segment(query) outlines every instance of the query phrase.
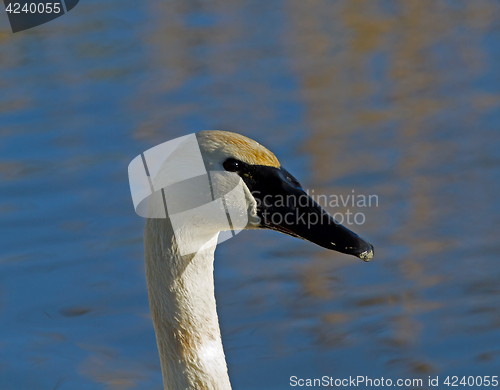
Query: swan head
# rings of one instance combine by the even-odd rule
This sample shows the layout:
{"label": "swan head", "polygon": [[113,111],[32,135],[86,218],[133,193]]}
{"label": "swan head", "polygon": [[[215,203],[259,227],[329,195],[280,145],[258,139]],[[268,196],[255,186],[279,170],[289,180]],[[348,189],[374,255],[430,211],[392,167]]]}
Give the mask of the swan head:
{"label": "swan head", "polygon": [[298,238],[309,241],[325,248],[358,257],[367,262],[374,256],[374,248],[370,243],[339,223],[316,203],[302,187],[299,181],[283,167],[273,153],[257,142],[239,134],[222,131],[203,131],[195,134],[206,169],[212,173],[212,182],[217,179],[217,185],[212,188],[227,194],[240,183],[243,191],[241,195],[236,197],[226,197],[226,204],[229,209],[246,209],[247,216],[244,228],[249,229],[257,228],[274,230]]}

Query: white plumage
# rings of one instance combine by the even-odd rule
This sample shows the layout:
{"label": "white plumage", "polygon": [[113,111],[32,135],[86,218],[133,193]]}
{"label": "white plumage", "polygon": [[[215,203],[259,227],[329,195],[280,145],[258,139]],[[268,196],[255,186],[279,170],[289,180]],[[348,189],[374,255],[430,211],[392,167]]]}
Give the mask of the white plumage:
{"label": "white plumage", "polygon": [[[214,292],[213,269],[214,253],[219,233],[225,226],[194,213],[180,225],[176,227],[175,234],[169,219],[147,219],[144,232],[146,273],[151,312],[156,334],[165,390],[230,390],[231,386],[229,381],[218,321]],[[207,131],[196,134],[206,168],[210,171],[224,171],[223,163],[231,157],[252,168],[269,169],[277,173],[281,166],[273,154],[257,142],[237,134],[218,131]],[[256,228],[257,202],[248,186],[244,183],[244,212],[248,213],[248,228]],[[197,253],[183,256],[179,248],[188,246],[194,240],[200,240],[206,244]],[[160,182],[167,173],[171,178],[176,168],[165,164],[154,179]],[[362,247],[364,258],[373,256],[373,249]],[[240,174],[246,181],[257,180],[254,174]],[[342,227],[341,234],[355,234]],[[287,235],[293,227],[288,226],[284,231]],[[182,146],[174,152],[184,154]],[[227,206],[242,208],[241,203]],[[355,235],[355,239],[366,245],[362,239]],[[332,249],[339,250],[337,245],[332,242]],[[185,197],[191,196],[188,190]],[[322,241],[318,244],[327,247]],[[197,237],[192,237],[195,230]]]}

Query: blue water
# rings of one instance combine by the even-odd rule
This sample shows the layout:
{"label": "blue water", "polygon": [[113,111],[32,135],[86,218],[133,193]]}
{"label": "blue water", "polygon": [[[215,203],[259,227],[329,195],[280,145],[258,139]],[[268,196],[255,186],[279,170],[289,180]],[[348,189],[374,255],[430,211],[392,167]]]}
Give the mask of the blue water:
{"label": "blue water", "polygon": [[500,375],[500,278],[498,228],[500,221],[500,5],[494,1],[256,1],[227,2],[179,1],[82,0],[69,14],[43,26],[12,35],[6,15],[0,13],[0,390],[85,389],[162,389],[160,367],[146,293],[142,238],[143,220],[134,213],[127,177],[127,164],[141,152],[164,141],[207,128],[240,132],[265,144],[304,185],[320,194],[377,194],[379,207],[341,207],[331,212],[363,212],[365,224],[348,226],[375,244],[376,256],[370,264],[273,232],[244,232],[219,246],[215,263],[216,295],[224,345],[233,389],[288,389],[291,375],[303,378],[366,376],[373,378],[425,378],[439,376],[441,384],[447,376]]}

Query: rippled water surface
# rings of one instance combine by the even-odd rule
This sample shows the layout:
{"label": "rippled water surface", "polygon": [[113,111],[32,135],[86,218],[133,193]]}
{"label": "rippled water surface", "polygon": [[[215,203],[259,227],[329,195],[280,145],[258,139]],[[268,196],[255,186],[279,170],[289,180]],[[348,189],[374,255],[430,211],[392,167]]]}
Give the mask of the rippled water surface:
{"label": "rippled water surface", "polygon": [[215,265],[216,291],[223,340],[232,384],[235,389],[287,389],[290,375],[305,378],[358,375],[396,379],[454,375],[500,375],[500,275],[498,226],[500,221],[500,4],[495,1],[356,1],[176,1],[84,0],[69,14],[41,27],[12,35],[5,14],[0,14],[0,390],[162,389],[160,367],[146,293],[142,238],[143,220],[134,213],[128,185],[127,165],[137,154],[163,141],[205,129],[231,130],[250,136],[274,151],[284,166],[317,194],[377,194],[379,207],[341,207],[329,211],[364,213],[365,224],[349,226],[375,244],[376,256],[370,264],[273,232],[245,232],[217,248]]}

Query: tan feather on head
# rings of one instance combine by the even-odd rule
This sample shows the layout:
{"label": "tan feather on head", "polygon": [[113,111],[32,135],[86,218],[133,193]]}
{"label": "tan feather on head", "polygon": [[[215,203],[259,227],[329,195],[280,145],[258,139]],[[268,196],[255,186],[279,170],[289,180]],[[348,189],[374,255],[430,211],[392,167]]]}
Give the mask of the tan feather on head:
{"label": "tan feather on head", "polygon": [[252,165],[261,165],[279,168],[280,164],[278,160],[274,154],[266,148],[257,142],[239,134],[225,131],[213,130],[208,131],[201,131],[196,134],[199,142],[203,145],[205,151],[209,152],[213,152],[217,150],[226,150],[230,148],[233,157]]}

